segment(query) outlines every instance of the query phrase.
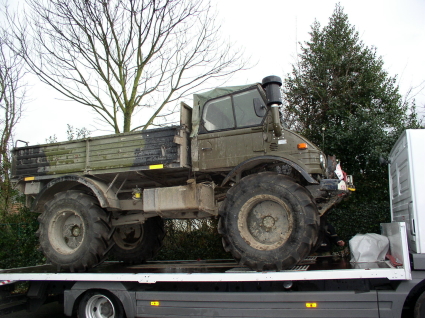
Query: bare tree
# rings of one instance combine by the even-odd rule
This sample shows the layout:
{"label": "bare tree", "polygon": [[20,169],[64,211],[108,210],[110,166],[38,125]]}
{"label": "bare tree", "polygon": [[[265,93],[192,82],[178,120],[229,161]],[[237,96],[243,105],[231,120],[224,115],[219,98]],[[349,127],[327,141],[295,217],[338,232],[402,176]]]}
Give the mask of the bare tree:
{"label": "bare tree", "polygon": [[13,133],[16,126],[21,117],[25,100],[26,88],[26,83],[22,80],[25,73],[24,66],[24,62],[18,54],[9,48],[11,38],[4,29],[0,26],[0,167],[0,197],[1,210],[3,214],[11,204],[11,199],[10,168],[10,156],[9,149],[12,142]]}
{"label": "bare tree", "polygon": [[[423,128],[425,128],[425,105],[423,99],[425,88],[425,81],[422,81],[419,85],[410,87],[405,94],[401,103],[406,107],[409,117],[410,121],[412,118],[417,120],[417,123]],[[417,99],[422,100],[422,104],[417,105]]]}
{"label": "bare tree", "polygon": [[[240,50],[234,50],[231,43],[224,41],[215,22],[216,15],[211,8],[209,0],[26,0],[31,12],[26,13],[26,23],[20,23],[14,34],[19,38],[24,58],[31,69],[41,80],[72,100],[91,107],[116,133],[149,127],[166,105],[186,95],[208,80],[214,78],[223,78],[245,67]],[[144,125],[132,126],[132,116],[136,110],[151,107],[150,117],[144,119]],[[16,25],[16,19],[9,20]]]}

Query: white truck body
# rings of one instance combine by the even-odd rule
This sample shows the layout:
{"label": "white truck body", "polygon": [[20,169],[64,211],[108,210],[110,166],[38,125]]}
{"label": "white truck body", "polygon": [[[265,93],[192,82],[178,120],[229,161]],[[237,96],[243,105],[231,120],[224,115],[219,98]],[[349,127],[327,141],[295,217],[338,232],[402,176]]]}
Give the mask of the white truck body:
{"label": "white truck body", "polygon": [[389,171],[390,189],[391,211],[392,221],[399,222],[406,222],[409,247],[412,252],[419,253],[425,253],[425,172],[425,166],[424,162],[425,154],[425,130],[421,129],[406,130],[400,137],[390,153],[390,167]]}

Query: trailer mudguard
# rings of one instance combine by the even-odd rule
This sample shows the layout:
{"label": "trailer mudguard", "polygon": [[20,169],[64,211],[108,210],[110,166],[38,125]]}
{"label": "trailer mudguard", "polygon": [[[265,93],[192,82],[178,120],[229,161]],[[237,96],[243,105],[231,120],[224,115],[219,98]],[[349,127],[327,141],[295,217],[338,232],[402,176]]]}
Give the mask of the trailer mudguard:
{"label": "trailer mudguard", "polygon": [[314,179],[300,166],[292,161],[281,157],[273,156],[257,156],[259,157],[254,157],[247,160],[241,163],[235,167],[230,171],[222,182],[221,186],[223,186],[233,177],[238,174],[242,173],[243,171],[251,169],[258,165],[262,163],[266,163],[281,162],[290,166],[299,172],[308,183],[313,184],[318,184],[318,182]]}
{"label": "trailer mudguard", "polygon": [[83,176],[73,175],[66,175],[52,180],[42,189],[33,202],[31,208],[35,212],[42,212],[41,210],[46,202],[48,202],[57,193],[73,189],[77,187],[81,188],[86,188],[94,194],[97,198],[101,207],[104,208],[120,209],[120,204],[113,187],[108,185],[104,182]]}

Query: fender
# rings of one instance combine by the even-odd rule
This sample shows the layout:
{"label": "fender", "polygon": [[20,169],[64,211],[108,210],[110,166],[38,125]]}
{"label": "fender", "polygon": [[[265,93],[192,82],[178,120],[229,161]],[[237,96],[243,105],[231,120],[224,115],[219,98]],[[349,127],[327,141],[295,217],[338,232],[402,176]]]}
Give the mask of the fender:
{"label": "fender", "polygon": [[278,161],[289,165],[300,173],[308,183],[315,184],[319,183],[311,177],[302,167],[292,161],[281,157],[273,156],[261,156],[257,157],[251,158],[241,163],[235,167],[230,171],[222,182],[221,186],[224,186],[230,179],[236,175],[254,167],[261,163],[270,163]]}
{"label": "fender", "polygon": [[120,204],[112,187],[110,187],[102,181],[95,180],[88,177],[73,175],[66,175],[52,180],[43,188],[32,203],[31,210],[35,212],[42,212],[41,210],[45,203],[51,199],[57,193],[69,190],[81,185],[91,190],[98,200],[101,207],[106,208],[120,209]]}
{"label": "fender", "polygon": [[107,291],[113,294],[120,300],[122,304],[127,318],[134,318],[136,314],[134,311],[136,299],[135,298],[135,293],[129,292],[130,286],[135,285],[134,283],[130,283],[126,284],[118,281],[92,282],[77,281],[72,287],[71,289],[66,289],[64,292],[64,314],[67,316],[72,316],[75,307],[77,309],[78,302],[81,298],[83,293],[92,290]]}

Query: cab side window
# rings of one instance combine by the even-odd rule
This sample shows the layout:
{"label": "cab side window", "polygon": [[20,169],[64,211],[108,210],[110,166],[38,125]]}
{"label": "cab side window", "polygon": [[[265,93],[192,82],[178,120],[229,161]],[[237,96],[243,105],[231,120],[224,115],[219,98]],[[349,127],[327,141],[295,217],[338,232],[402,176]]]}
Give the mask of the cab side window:
{"label": "cab side window", "polygon": [[204,107],[202,119],[203,125],[202,133],[213,131],[246,127],[260,125],[265,115],[257,110],[263,106],[265,110],[265,104],[258,90],[256,89],[251,89],[251,90],[238,93],[228,96],[211,100],[206,103]]}
{"label": "cab side window", "polygon": [[230,95],[226,97],[217,99],[209,101],[205,104],[203,120],[205,129],[209,131],[233,128],[235,127],[234,120],[231,98]]}
{"label": "cab side window", "polygon": [[256,125],[260,125],[263,119],[264,118],[256,115],[254,102],[255,98],[261,98],[260,94],[259,94],[258,90],[252,90],[250,91],[244,92],[237,94],[233,95],[233,101],[235,112],[237,127],[243,127]]}

